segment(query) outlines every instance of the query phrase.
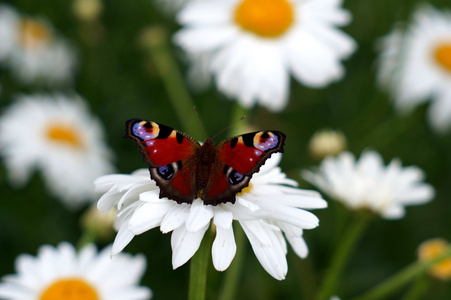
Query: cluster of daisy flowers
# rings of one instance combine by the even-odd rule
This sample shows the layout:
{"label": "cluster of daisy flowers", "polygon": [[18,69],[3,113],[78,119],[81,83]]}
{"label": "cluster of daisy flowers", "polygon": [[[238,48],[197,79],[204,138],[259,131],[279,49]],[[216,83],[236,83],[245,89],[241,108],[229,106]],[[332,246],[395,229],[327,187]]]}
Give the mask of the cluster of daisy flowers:
{"label": "cluster of daisy flowers", "polygon": [[[35,168],[41,171],[46,185],[53,195],[62,200],[67,207],[74,208],[94,199],[93,180],[99,176],[112,172],[114,168],[111,162],[111,152],[105,144],[103,128],[99,120],[90,114],[86,101],[74,92],[69,93],[52,92],[26,95],[15,92],[11,104],[3,109],[0,116],[0,154],[8,172],[9,181],[15,186],[23,186],[29,181]],[[67,88],[72,84],[76,60],[75,51],[69,42],[62,38],[48,21],[43,18],[22,14],[11,6],[0,3],[0,68],[8,69],[15,79],[25,84],[29,84],[35,87]]]}
{"label": "cluster of daisy flowers", "polygon": [[[111,152],[104,142],[104,132],[99,120],[91,115],[84,100],[77,95],[55,94],[19,95],[0,117],[0,151],[12,185],[24,186],[35,170],[39,170],[48,189],[69,207],[78,207],[94,199],[94,180],[97,191],[103,194],[98,202],[98,209],[105,213],[116,210],[115,228],[118,232],[113,245],[98,253],[93,245],[86,246],[77,253],[72,245],[63,242],[57,247],[43,246],[36,257],[21,255],[16,262],[17,274],[6,276],[0,286],[0,297],[11,299],[61,299],[70,292],[72,298],[95,299],[148,299],[152,295],[150,289],[137,285],[145,269],[145,259],[139,255],[134,257],[121,253],[134,237],[158,227],[163,234],[171,233],[172,263],[174,269],[186,264],[197,251],[206,234],[215,234],[211,250],[213,264],[216,270],[223,271],[229,267],[237,251],[233,223],[238,223],[245,233],[260,264],[274,279],[283,280],[288,270],[286,256],[289,246],[298,257],[305,258],[309,250],[303,236],[304,230],[316,228],[320,221],[310,210],[326,208],[327,204],[318,192],[297,188],[297,183],[285,175],[278,166],[282,155],[274,154],[251,180],[249,186],[236,195],[236,202],[207,205],[199,198],[189,204],[159,197],[159,188],[149,177],[149,170],[140,169],[130,174],[112,174]],[[205,86],[213,80],[219,91],[249,109],[258,103],[274,113],[286,108],[289,99],[290,77],[309,88],[322,88],[344,77],[343,61],[356,50],[355,40],[337,28],[351,23],[351,16],[339,0],[180,0],[177,19],[183,27],[174,35],[174,43],[184,50],[190,63],[190,79],[194,85]],[[381,42],[379,81],[394,95],[396,107],[404,111],[431,99],[430,122],[440,132],[451,126],[451,19],[449,14],[439,12],[427,5],[419,8],[408,26],[399,26]],[[425,204],[434,198],[434,188],[423,181],[425,176],[419,167],[403,167],[397,158],[385,166],[381,156],[376,151],[366,151],[358,160],[349,152],[325,158],[316,171],[304,171],[301,176],[323,192],[352,210],[367,210],[386,219],[399,219],[405,215],[405,206]],[[72,49],[45,20],[21,15],[12,8],[2,5],[0,11],[0,64],[9,67],[14,75],[25,84],[39,80],[51,84],[71,82],[76,58]],[[336,144],[330,134],[322,135],[320,144],[328,143],[328,148],[317,157],[342,151],[346,142],[342,135]],[[312,142],[311,151],[317,153],[318,146]]]}
{"label": "cluster of daisy flowers", "polygon": [[0,66],[4,66],[10,69],[13,75],[20,81],[26,84],[40,83],[53,86],[58,85],[64,85],[71,82],[76,64],[76,58],[74,49],[68,42],[58,35],[53,27],[44,19],[37,17],[23,15],[11,7],[0,3]]}
{"label": "cluster of daisy flowers", "polygon": [[[59,199],[68,209],[79,208],[95,200],[94,180],[98,177],[114,171],[111,150],[106,146],[103,126],[98,118],[90,113],[87,101],[76,93],[42,92],[35,94],[20,94],[16,92],[9,105],[2,109],[0,116],[0,155],[6,168],[8,178],[12,186],[23,187],[29,182],[35,170],[40,172],[44,184],[53,196]],[[64,242],[55,247],[48,245],[41,246],[37,256],[22,254],[16,260],[16,274],[3,276],[0,286],[0,298],[15,300],[39,299],[43,300],[66,299],[82,299],[91,300],[106,299],[129,300],[144,300],[152,298],[152,291],[148,288],[137,285],[146,269],[146,261],[142,255],[119,254],[111,258],[111,247],[107,247],[98,253],[94,244],[88,244],[78,251],[70,244]],[[10,6],[0,4],[0,67],[9,70],[15,79],[24,84],[52,87],[67,87],[71,84],[76,63],[75,52],[71,45],[58,35],[56,31],[45,19],[23,15]]]}
{"label": "cluster of daisy flowers", "polygon": [[409,22],[396,24],[394,28],[379,44],[380,51],[378,76],[380,84],[391,92],[396,109],[401,112],[408,112],[429,100],[430,104],[428,115],[428,119],[432,127],[437,131],[443,133],[451,128],[451,11],[447,10],[440,11],[429,5],[423,4],[417,8]]}

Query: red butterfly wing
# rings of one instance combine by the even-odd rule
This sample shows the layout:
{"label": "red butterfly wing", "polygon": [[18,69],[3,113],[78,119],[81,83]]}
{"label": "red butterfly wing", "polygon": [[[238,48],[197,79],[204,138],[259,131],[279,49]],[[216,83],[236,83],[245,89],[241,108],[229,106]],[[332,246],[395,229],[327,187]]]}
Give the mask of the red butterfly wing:
{"label": "red butterfly wing", "polygon": [[137,119],[133,119],[126,122],[127,132],[125,137],[133,139],[142,152],[144,161],[148,163],[152,167],[160,167],[189,158],[193,156],[198,145],[197,141],[183,133],[165,125],[150,121]]}
{"label": "red butterfly wing", "polygon": [[195,169],[191,167],[193,164],[193,158],[200,145],[195,139],[183,133],[165,125],[150,121],[138,119],[133,119],[126,122],[126,133],[125,137],[130,138],[135,141],[143,156],[143,160],[149,165],[150,174],[160,188],[160,197],[167,197],[178,202],[192,202],[195,192],[193,188],[195,186],[193,173]]}
{"label": "red butterfly wing", "polygon": [[217,153],[216,160],[213,165],[210,180],[207,184],[203,192],[203,198],[205,203],[215,205],[219,203],[231,202],[235,203],[235,195],[248,185],[253,174],[258,171],[261,166],[273,153],[282,152],[286,136],[282,132],[276,131],[260,131],[242,135],[225,140],[216,146]]}

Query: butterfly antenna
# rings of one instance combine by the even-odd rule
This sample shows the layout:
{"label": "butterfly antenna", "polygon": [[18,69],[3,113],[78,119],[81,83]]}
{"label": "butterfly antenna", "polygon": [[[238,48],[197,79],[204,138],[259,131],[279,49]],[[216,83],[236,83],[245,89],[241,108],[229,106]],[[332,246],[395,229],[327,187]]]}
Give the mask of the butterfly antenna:
{"label": "butterfly antenna", "polygon": [[206,137],[208,138],[208,134],[204,125],[199,115],[199,113],[196,107],[194,105],[193,109],[199,121],[204,132]]}
{"label": "butterfly antenna", "polygon": [[237,123],[241,121],[247,117],[244,114],[241,118],[231,124],[225,128],[221,130],[211,137],[209,138],[212,139],[221,133],[227,130],[233,126]]}

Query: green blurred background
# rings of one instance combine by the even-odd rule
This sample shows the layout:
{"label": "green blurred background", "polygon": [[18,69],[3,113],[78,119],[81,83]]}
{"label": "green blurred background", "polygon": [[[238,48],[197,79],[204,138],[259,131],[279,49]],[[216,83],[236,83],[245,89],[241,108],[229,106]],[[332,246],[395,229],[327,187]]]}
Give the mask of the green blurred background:
{"label": "green blurred background", "polygon": [[[416,247],[425,240],[436,237],[451,238],[450,214],[451,210],[451,133],[441,136],[432,131],[425,118],[426,105],[421,106],[410,115],[400,116],[393,111],[389,95],[375,85],[375,43],[378,38],[388,33],[395,22],[408,19],[414,8],[423,1],[393,0],[348,0],[343,3],[353,16],[351,24],[343,29],[357,41],[358,49],[345,63],[346,77],[324,89],[309,89],[292,80],[289,105],[282,113],[272,114],[258,106],[247,113],[248,121],[256,129],[276,129],[284,132],[287,136],[284,158],[281,164],[283,171],[305,188],[313,188],[299,177],[299,171],[319,164],[308,153],[307,144],[313,133],[319,129],[331,128],[343,131],[347,138],[349,150],[358,156],[366,147],[379,151],[387,163],[394,157],[401,158],[404,166],[417,165],[427,173],[426,181],[436,188],[436,198],[427,205],[409,207],[404,218],[394,221],[375,219],[360,242],[342,279],[338,294],[343,299],[360,293],[391,275],[416,259]],[[77,49],[79,62],[73,89],[88,101],[93,113],[103,121],[107,134],[107,142],[115,153],[115,163],[119,172],[126,173],[145,166],[138,152],[131,141],[123,139],[125,120],[136,117],[157,121],[184,131],[172,107],[158,71],[148,51],[140,46],[140,35],[146,27],[159,25],[167,29],[168,37],[179,28],[172,15],[161,12],[157,2],[149,0],[121,1],[103,1],[103,12],[97,21],[90,23],[80,22],[72,12],[72,0],[15,0],[8,2],[21,13],[45,17]],[[7,183],[5,167],[0,166],[1,199],[0,206],[0,275],[14,273],[14,259],[21,253],[35,254],[40,245],[69,241],[76,244],[81,234],[79,219],[85,209],[75,212],[69,211],[47,192],[38,173],[25,188],[15,189]],[[265,272],[248,246],[238,293],[240,299],[308,299],[326,268],[341,232],[336,216],[343,207],[329,200],[329,209],[314,211],[320,220],[320,227],[304,233],[311,253],[306,260],[300,260],[290,249],[288,255],[289,270],[286,280],[279,282]],[[171,265],[170,235],[164,235],[155,229],[135,238],[124,250],[133,253],[143,252],[147,258],[149,265],[141,284],[152,287],[155,299],[185,299],[187,294],[189,263],[174,271]],[[209,134],[217,132],[230,124],[236,102],[227,99],[212,87],[207,92],[191,94]],[[7,107],[15,94],[46,91],[50,89],[21,86],[4,70],[0,70],[0,107]],[[451,299],[450,283],[434,282],[428,291],[428,299]],[[207,297],[213,300],[225,274],[215,271],[210,263]],[[180,50],[172,47],[171,54],[176,59],[183,74],[187,71]],[[429,1],[438,9],[451,8],[449,0]],[[112,239],[99,244],[100,248],[109,243]],[[193,136],[201,141],[204,136]],[[222,133],[218,139],[227,137]]]}

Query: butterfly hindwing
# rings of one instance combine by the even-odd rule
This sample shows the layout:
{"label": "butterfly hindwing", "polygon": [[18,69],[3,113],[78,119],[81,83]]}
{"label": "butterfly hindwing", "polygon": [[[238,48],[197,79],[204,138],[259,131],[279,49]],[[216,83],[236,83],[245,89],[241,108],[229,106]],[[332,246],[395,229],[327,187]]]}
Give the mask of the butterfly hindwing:
{"label": "butterfly hindwing", "polygon": [[230,138],[216,145],[217,153],[217,158],[212,168],[215,171],[211,173],[210,181],[207,185],[203,194],[204,202],[215,205],[219,203],[230,202],[235,202],[235,195],[248,185],[253,174],[259,170],[266,160],[274,153],[283,151],[284,142],[286,137],[282,132],[276,131],[259,131]]}
{"label": "butterfly hindwing", "polygon": [[189,136],[168,126],[154,122],[138,119],[133,119],[126,122],[126,133],[125,137],[133,139],[143,155],[143,159],[149,166],[151,178],[155,180],[160,189],[160,196],[177,200],[177,202],[192,202],[193,196],[193,168],[188,167],[193,163],[191,161],[196,151],[200,146],[196,140]]}
{"label": "butterfly hindwing", "polygon": [[150,172],[151,178],[155,180],[160,189],[160,198],[166,197],[174,200],[180,203],[192,203],[196,195],[197,191],[195,188],[195,185],[193,173],[194,169],[188,167],[182,163],[173,163],[172,166],[177,165],[177,169],[170,170],[175,174],[168,178],[163,178],[161,174],[161,168],[149,168]]}

